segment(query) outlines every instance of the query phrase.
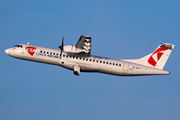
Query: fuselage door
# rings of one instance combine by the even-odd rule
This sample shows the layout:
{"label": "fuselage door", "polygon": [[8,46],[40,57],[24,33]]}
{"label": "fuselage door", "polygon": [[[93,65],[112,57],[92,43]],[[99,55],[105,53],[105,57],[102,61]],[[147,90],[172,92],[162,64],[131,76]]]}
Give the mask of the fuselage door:
{"label": "fuselage door", "polygon": [[127,74],[128,70],[129,64],[128,62],[124,62],[123,71],[124,74]]}

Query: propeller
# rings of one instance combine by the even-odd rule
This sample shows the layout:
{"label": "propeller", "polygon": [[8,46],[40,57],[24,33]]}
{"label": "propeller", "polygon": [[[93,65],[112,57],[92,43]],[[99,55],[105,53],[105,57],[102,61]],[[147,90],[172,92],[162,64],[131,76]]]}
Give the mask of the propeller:
{"label": "propeller", "polygon": [[60,55],[60,59],[62,57],[62,53],[64,45],[64,37],[63,35],[62,42],[61,46],[58,47],[61,49]]}

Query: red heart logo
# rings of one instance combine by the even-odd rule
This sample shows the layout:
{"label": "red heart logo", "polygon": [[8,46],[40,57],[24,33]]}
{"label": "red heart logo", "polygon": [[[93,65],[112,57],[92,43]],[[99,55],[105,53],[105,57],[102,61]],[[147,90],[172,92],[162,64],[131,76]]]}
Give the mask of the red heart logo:
{"label": "red heart logo", "polygon": [[28,50],[27,51],[32,57],[34,55],[36,48],[37,47],[29,47],[31,46],[24,48]]}

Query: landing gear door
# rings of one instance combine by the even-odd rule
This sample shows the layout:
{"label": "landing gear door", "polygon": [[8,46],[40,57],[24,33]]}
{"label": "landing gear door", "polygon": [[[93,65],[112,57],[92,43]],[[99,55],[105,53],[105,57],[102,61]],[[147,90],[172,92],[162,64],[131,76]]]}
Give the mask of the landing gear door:
{"label": "landing gear door", "polygon": [[124,62],[123,71],[124,74],[127,74],[128,70],[129,64],[128,62]]}

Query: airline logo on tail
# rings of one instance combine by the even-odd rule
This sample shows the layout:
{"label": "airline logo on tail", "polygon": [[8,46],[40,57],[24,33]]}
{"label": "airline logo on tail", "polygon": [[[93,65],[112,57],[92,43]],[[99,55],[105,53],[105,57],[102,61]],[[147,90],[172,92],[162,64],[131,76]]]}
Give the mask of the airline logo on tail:
{"label": "airline logo on tail", "polygon": [[24,48],[28,50],[27,51],[32,57],[34,55],[36,48],[37,47],[29,47],[31,46]]}
{"label": "airline logo on tail", "polygon": [[152,54],[148,60],[148,63],[152,65],[153,66],[155,66],[165,51],[166,49],[167,51],[167,47],[164,45],[161,46]]}

